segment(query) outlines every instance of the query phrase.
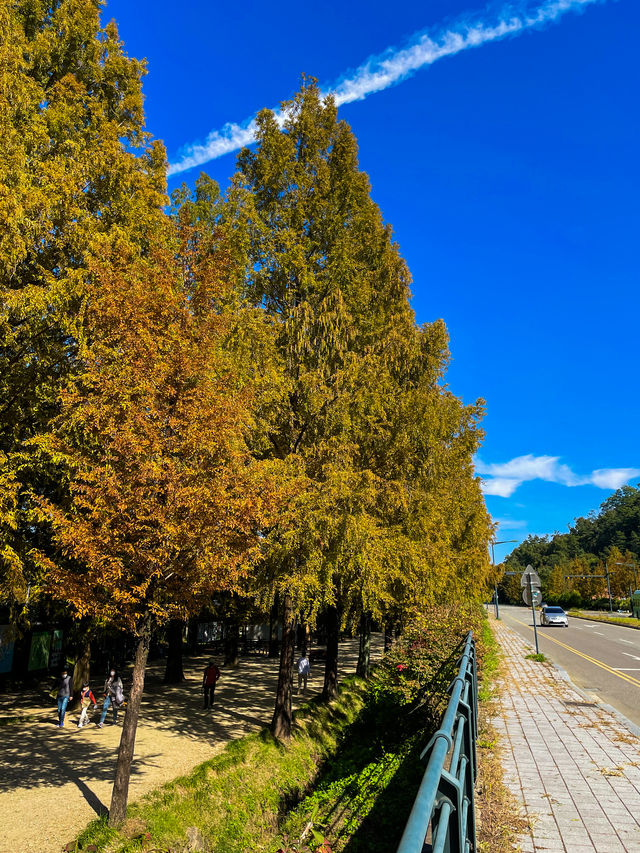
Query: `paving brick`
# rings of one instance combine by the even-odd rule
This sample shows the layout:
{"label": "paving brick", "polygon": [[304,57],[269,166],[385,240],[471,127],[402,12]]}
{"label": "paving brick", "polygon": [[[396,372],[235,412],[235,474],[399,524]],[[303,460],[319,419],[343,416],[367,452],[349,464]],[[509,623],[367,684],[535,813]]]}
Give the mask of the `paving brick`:
{"label": "paving brick", "polygon": [[613,714],[600,707],[566,706],[566,702],[582,702],[584,697],[550,665],[524,660],[530,649],[521,637],[501,622],[493,621],[494,631],[504,653],[505,664],[499,688],[499,714],[493,722],[501,741],[506,783],[531,823],[531,833],[518,840],[523,853],[550,851],[555,853],[640,853],[640,743]]}

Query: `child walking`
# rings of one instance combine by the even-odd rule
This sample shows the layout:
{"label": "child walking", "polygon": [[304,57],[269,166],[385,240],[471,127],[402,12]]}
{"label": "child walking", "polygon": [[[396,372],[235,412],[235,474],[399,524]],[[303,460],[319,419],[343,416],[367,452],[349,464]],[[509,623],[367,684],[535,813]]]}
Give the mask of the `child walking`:
{"label": "child walking", "polygon": [[81,712],[78,724],[78,728],[82,728],[88,721],[88,708],[92,703],[94,710],[97,709],[97,702],[93,693],[88,683],[85,682],[82,687],[80,698]]}

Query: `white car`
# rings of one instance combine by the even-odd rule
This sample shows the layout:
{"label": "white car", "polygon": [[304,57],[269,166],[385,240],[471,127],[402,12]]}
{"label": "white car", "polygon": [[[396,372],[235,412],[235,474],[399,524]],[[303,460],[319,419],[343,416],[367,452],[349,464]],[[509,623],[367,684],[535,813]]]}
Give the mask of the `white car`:
{"label": "white car", "polygon": [[547,605],[542,608],[540,616],[540,626],[551,626],[556,625],[566,627],[568,627],[568,617],[565,611],[560,606],[551,606]]}

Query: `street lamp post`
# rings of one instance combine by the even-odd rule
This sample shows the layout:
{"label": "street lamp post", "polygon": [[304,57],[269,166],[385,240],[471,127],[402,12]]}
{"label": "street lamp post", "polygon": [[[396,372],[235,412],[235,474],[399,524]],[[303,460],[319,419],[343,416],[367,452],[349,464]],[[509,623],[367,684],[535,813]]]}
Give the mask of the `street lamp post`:
{"label": "street lamp post", "polygon": [[[514,543],[518,542],[518,540],[502,540],[498,541],[492,540],[491,543],[492,565],[495,575],[495,563],[494,546],[496,545]],[[494,592],[495,614],[497,620],[499,620],[499,613],[498,594],[497,583],[494,583]]]}
{"label": "street lamp post", "polygon": [[606,573],[607,587],[609,603],[610,612],[613,613],[611,592],[610,583],[610,574],[608,564],[608,562],[605,562],[605,569]]}

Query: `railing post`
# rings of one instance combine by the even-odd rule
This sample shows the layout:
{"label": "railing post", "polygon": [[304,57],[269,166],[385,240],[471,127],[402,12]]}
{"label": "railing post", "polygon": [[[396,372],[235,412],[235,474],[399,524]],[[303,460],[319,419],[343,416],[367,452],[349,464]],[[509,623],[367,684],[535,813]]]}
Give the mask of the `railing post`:
{"label": "railing post", "polygon": [[[421,755],[421,759],[428,755],[427,767],[401,840],[397,853],[423,853],[426,836],[430,825],[432,832],[432,853],[476,853],[476,838],[474,788],[477,771],[477,758],[476,753],[478,701],[477,666],[472,632],[468,632],[458,671],[449,688],[451,695],[440,726]],[[450,758],[449,770],[444,769],[448,754]]]}

